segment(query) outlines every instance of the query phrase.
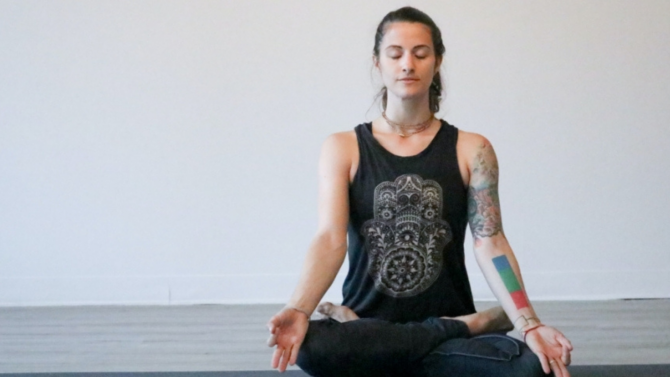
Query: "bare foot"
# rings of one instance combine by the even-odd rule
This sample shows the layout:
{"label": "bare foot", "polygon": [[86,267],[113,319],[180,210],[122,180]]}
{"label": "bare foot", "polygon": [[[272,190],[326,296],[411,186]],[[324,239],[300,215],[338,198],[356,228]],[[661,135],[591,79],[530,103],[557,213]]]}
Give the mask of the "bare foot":
{"label": "bare foot", "polygon": [[504,311],[500,306],[496,306],[487,310],[463,316],[452,318],[465,322],[468,326],[470,332],[473,336],[495,332],[509,332],[515,328]]}
{"label": "bare foot", "polygon": [[349,308],[345,306],[339,305],[335,305],[329,302],[324,302],[319,304],[315,311],[320,313],[326,317],[332,318],[339,322],[345,322],[355,320],[359,318],[354,311]]}

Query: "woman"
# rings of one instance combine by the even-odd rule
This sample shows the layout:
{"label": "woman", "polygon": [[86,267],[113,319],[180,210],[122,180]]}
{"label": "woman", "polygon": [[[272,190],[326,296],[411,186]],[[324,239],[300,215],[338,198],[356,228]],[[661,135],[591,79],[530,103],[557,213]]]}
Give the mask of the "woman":
{"label": "woman", "polygon": [[[491,144],[483,136],[458,130],[444,121],[436,119],[442,86],[439,71],[445,49],[439,29],[427,15],[409,6],[387,14],[376,31],[373,61],[385,85],[381,92],[383,116],[352,131],[333,134],[323,145],[319,168],[319,227],[308,253],[299,283],[288,305],[268,321],[271,336],[267,344],[276,347],[271,365],[281,371],[297,362],[308,373],[320,376],[420,375],[425,376],[534,376],[552,372],[557,376],[569,376],[571,343],[556,329],[541,323],[527,298],[516,260],[502,230],[498,192],[498,164]],[[502,307],[476,314],[464,263],[463,242],[467,222],[472,230],[476,260]],[[331,318],[309,322],[309,317],[333,281],[347,253],[347,231],[350,267],[343,289],[343,307],[323,303],[318,310]],[[510,331],[513,323],[526,342],[495,333]]]}

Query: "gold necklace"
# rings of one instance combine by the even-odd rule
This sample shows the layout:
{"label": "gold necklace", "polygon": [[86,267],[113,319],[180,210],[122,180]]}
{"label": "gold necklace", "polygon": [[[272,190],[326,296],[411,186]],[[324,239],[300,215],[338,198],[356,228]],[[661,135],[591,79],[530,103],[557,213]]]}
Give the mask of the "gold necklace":
{"label": "gold necklace", "polygon": [[422,132],[430,126],[435,118],[433,113],[431,113],[430,117],[425,121],[415,124],[409,125],[405,125],[391,121],[386,115],[384,110],[384,112],[382,112],[382,116],[385,120],[394,130],[397,133],[403,138],[408,136]]}

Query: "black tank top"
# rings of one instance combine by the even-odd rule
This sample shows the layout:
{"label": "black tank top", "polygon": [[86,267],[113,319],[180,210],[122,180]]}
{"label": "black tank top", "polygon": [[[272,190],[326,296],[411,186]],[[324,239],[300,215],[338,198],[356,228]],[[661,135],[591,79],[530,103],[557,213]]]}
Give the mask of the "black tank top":
{"label": "black tank top", "polygon": [[348,249],[349,271],[343,286],[343,303],[363,318],[370,317],[397,322],[420,321],[433,316],[457,316],[476,312],[464,261],[463,241],[467,223],[467,191],[463,184],[457,160],[456,148],[458,129],[441,119],[441,126],[428,147],[415,156],[403,157],[394,155],[381,146],[373,136],[371,123],[359,124],[355,129],[358,142],[360,159],[357,171],[349,189],[350,216],[348,231],[349,245]]}

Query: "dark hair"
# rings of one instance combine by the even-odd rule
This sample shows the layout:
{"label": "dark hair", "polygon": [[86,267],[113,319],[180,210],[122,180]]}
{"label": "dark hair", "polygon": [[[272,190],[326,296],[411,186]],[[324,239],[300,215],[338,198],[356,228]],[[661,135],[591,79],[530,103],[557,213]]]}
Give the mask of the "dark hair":
{"label": "dark hair", "polygon": [[[380,53],[379,49],[388,24],[395,22],[401,22],[420,23],[425,25],[430,29],[434,52],[437,58],[442,58],[445,52],[445,48],[439,28],[429,16],[423,12],[415,8],[407,6],[388,13],[382,20],[378,26],[376,31],[375,40],[373,51],[374,56],[378,59]],[[434,114],[439,111],[442,92],[442,83],[440,74],[438,70],[434,77],[430,87],[429,98],[429,105],[430,109]],[[378,94],[377,98],[381,97],[382,103],[382,107],[385,111],[387,103],[387,88],[383,87]]]}

